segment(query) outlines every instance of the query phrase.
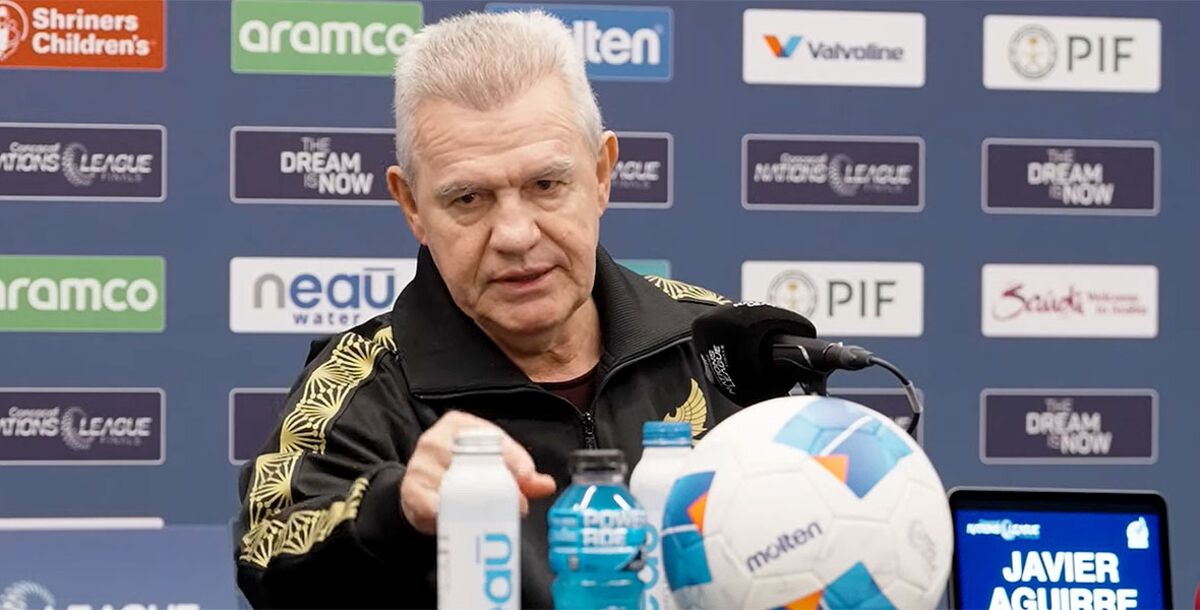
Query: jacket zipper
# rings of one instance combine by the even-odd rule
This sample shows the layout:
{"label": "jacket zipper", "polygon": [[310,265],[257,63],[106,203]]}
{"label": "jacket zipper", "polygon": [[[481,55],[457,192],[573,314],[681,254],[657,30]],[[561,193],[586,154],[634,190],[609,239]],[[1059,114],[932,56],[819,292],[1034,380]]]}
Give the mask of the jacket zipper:
{"label": "jacket zipper", "polygon": [[586,449],[598,449],[598,441],[595,430],[595,421],[591,410],[580,413],[580,419],[582,424],[584,437],[584,444]]}

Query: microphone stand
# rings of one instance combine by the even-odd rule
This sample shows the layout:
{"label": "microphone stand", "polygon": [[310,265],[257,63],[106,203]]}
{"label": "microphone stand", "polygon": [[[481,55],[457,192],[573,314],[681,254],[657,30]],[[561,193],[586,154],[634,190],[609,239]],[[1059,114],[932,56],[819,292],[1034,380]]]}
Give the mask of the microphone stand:
{"label": "microphone stand", "polygon": [[[788,363],[794,370],[796,380],[806,395],[828,396],[828,379],[835,369],[817,369],[803,364],[794,359],[775,357],[775,363]],[[895,366],[886,360],[872,355],[868,361],[870,365],[878,366],[888,371],[899,380],[904,391],[912,413],[912,417],[906,429],[910,435],[914,435],[920,418],[924,409],[919,396],[912,382]],[[773,347],[790,348],[795,347],[781,344]],[[806,354],[804,354],[805,360],[809,361]]]}

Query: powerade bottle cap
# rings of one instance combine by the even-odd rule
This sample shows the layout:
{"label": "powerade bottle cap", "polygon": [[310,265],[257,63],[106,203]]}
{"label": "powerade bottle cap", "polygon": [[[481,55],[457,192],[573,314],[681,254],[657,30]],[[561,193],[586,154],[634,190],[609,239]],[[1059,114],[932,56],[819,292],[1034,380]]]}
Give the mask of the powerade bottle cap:
{"label": "powerade bottle cap", "polygon": [[572,473],[576,475],[597,474],[617,474],[624,475],[627,468],[623,452],[618,449],[586,449],[573,451],[570,460]]}
{"label": "powerade bottle cap", "polygon": [[692,435],[691,424],[684,422],[672,422],[650,421],[643,424],[643,447],[692,447]]}

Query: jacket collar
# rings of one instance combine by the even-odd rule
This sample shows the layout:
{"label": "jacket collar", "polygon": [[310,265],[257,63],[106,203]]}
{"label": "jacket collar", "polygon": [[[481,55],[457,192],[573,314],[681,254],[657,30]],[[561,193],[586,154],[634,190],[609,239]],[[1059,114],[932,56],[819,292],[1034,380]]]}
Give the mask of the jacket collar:
{"label": "jacket collar", "polygon": [[[391,319],[397,352],[411,391],[416,395],[446,395],[534,386],[531,381],[453,301],[427,249],[422,247],[419,253],[415,278],[400,294],[391,313]],[[598,248],[596,277],[593,294],[599,312],[603,351],[600,362],[599,378],[617,365],[664,348],[690,335],[692,316],[670,297],[640,276],[618,265],[603,248]]]}

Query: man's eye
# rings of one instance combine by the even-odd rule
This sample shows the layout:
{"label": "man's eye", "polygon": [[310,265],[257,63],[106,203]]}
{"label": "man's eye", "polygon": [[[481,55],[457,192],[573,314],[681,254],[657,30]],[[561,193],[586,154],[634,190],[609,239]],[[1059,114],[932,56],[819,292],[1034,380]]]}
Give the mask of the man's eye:
{"label": "man's eye", "polygon": [[543,179],[535,182],[536,190],[547,192],[555,189],[561,182],[555,180]]}
{"label": "man's eye", "polygon": [[467,193],[454,200],[454,203],[459,204],[466,205],[470,205],[478,201],[479,197],[477,193]]}

